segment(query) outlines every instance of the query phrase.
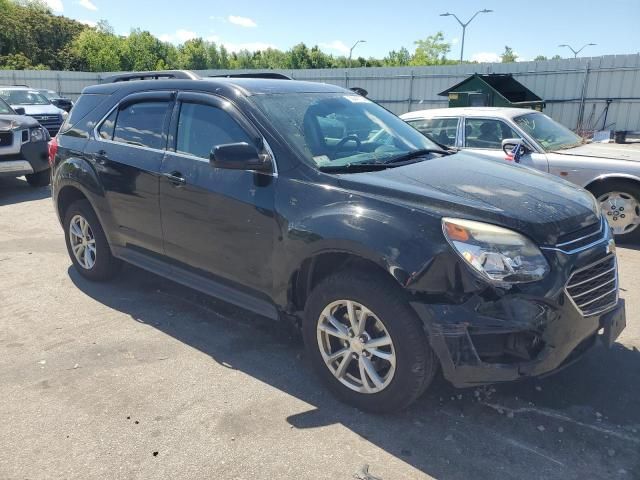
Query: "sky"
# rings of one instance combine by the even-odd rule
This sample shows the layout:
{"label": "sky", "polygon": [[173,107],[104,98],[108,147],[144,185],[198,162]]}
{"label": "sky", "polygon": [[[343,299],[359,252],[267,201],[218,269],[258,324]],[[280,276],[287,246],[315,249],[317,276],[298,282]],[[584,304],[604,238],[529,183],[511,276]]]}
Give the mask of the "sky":
{"label": "sky", "polygon": [[453,17],[441,17],[441,13],[452,12],[465,22],[478,10],[491,9],[491,13],[479,14],[467,28],[464,54],[465,60],[496,61],[506,45],[512,47],[521,60],[531,60],[538,55],[567,57],[573,55],[568,48],[560,48],[558,44],[568,44],[577,49],[590,42],[598,45],[586,47],[581,56],[640,53],[640,0],[609,0],[605,3],[574,0],[470,0],[446,1],[422,0],[366,1],[324,0],[311,3],[298,0],[243,0],[225,1],[181,0],[177,2],[163,2],[148,0],[45,0],[55,12],[91,24],[103,19],[109,21],[117,34],[126,34],[133,28],[147,30],[164,40],[178,44],[196,36],[224,44],[231,52],[245,48],[251,50],[273,47],[285,50],[300,42],[312,46],[317,44],[327,53],[348,56],[350,47],[358,40],[367,40],[354,48],[354,56],[383,58],[390,50],[406,47],[413,52],[415,42],[441,30],[452,46],[449,58],[459,59],[462,34],[462,28]]}

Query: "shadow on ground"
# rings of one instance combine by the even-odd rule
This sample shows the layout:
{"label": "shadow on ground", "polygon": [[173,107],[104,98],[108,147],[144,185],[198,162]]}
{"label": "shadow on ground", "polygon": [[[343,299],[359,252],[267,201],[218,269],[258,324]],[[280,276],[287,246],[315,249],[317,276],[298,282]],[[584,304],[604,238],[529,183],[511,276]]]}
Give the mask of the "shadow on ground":
{"label": "shadow on ground", "polygon": [[51,192],[50,187],[42,187],[36,188],[32,187],[22,178],[0,178],[0,206],[4,206],[14,204],[46,198],[51,196]]}
{"label": "shadow on ground", "polygon": [[[311,405],[309,411],[285,419],[295,428],[312,429],[339,422],[373,444],[427,474],[439,479],[627,478],[639,478],[640,420],[638,393],[640,382],[640,351],[617,344],[610,352],[599,346],[581,361],[552,377],[480,389],[455,390],[440,377],[422,398],[408,410],[397,414],[376,416],[360,412],[335,400],[317,380],[304,360],[304,349],[297,336],[285,327],[260,316],[253,315],[133,267],[126,267],[120,277],[110,284],[96,284],[86,281],[71,267],[68,272],[73,283],[87,295],[106,305],[129,315],[133,320],[147,324],[207,354],[214,361],[252,376]],[[370,473],[375,476],[375,461]]]}

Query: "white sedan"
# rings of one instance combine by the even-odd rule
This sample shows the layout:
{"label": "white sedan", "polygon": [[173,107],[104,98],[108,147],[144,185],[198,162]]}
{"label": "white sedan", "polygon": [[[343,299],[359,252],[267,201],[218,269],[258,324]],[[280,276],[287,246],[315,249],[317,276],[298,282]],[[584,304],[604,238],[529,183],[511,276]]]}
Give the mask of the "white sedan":
{"label": "white sedan", "polygon": [[640,150],[609,144],[586,143],[582,138],[542,113],[526,109],[487,107],[464,107],[415,111],[400,115],[403,119],[427,136],[442,145],[465,150],[504,161],[506,156],[503,145],[509,149],[519,142],[523,148],[520,163],[561,177],[587,189],[596,197],[614,232],[618,241],[640,241]]}

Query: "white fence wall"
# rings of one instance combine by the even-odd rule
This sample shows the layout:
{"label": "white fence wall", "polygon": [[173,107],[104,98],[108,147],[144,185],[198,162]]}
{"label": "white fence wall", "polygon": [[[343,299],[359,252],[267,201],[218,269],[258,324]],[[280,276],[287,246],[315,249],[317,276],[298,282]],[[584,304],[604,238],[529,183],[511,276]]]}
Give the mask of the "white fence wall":
{"label": "white fence wall", "polygon": [[[615,130],[640,130],[640,54],[529,62],[455,65],[451,66],[425,67],[374,68],[299,70],[279,70],[295,79],[325,82],[347,87],[361,87],[367,89],[370,98],[377,101],[399,115],[407,111],[448,106],[448,99],[437,94],[474,73],[512,73],[514,77],[546,101],[545,113],[572,129],[596,130],[604,127],[606,105],[610,104],[606,116],[606,127]],[[85,86],[100,82],[108,73],[36,71],[0,71],[0,84],[26,84],[35,88],[51,88],[73,98],[77,97]],[[220,74],[232,71],[207,71],[200,74]]]}

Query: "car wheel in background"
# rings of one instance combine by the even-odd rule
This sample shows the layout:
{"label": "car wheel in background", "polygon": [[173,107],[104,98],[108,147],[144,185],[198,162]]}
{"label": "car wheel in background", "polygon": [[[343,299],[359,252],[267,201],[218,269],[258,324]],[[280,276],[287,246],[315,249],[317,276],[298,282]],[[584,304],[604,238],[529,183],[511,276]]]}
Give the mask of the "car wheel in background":
{"label": "car wheel in background", "polygon": [[603,214],[605,215],[614,234],[616,242],[624,243],[633,242],[640,241],[640,187],[634,181],[617,180],[598,185],[591,189],[591,191],[598,201]]}
{"label": "car wheel in background", "polygon": [[24,175],[29,185],[33,187],[42,187],[46,186],[50,184],[51,170],[47,169],[36,173]]}
{"label": "car wheel in background", "polygon": [[327,278],[314,288],[306,304],[303,331],[305,343],[313,367],[328,386],[339,398],[363,410],[374,412],[391,412],[407,407],[423,393],[432,380],[437,370],[438,362],[419,319],[411,308],[403,291],[390,279],[357,271],[343,271]]}
{"label": "car wheel in background", "polygon": [[73,203],[65,212],[63,224],[67,249],[70,257],[76,269],[82,276],[94,281],[101,281],[110,279],[118,272],[122,262],[113,256],[105,235],[98,219],[90,204],[87,200],[80,200]]}

